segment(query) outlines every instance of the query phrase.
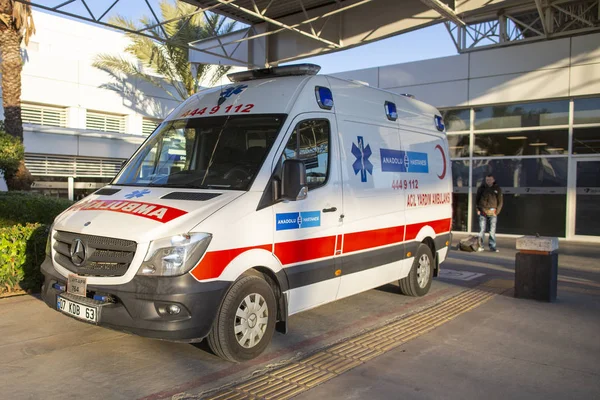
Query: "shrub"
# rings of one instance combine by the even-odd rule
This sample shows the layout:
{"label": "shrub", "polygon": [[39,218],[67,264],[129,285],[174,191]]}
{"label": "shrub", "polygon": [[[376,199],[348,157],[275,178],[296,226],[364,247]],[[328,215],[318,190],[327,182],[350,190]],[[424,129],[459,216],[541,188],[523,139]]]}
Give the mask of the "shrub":
{"label": "shrub", "polygon": [[12,177],[17,171],[20,164],[24,157],[24,146],[18,139],[4,132],[2,123],[0,127],[0,148],[3,150],[0,153],[0,170],[4,175],[6,177]]}
{"label": "shrub", "polygon": [[72,202],[68,200],[44,196],[32,193],[22,192],[0,192],[0,224],[5,226],[11,222],[22,224],[32,223],[51,224],[56,216],[70,206]]}
{"label": "shrub", "polygon": [[48,231],[48,226],[37,223],[36,224],[16,225],[10,227],[0,228],[0,293],[17,291],[20,289],[32,292],[38,292],[43,281],[43,277],[40,271],[40,266],[44,259],[45,255],[45,248]]}
{"label": "shrub", "polygon": [[57,215],[70,206],[72,202],[64,199],[60,199],[22,192],[0,192],[0,293],[22,290],[33,292],[38,292],[44,279],[39,268],[45,257],[45,248],[49,226]]}

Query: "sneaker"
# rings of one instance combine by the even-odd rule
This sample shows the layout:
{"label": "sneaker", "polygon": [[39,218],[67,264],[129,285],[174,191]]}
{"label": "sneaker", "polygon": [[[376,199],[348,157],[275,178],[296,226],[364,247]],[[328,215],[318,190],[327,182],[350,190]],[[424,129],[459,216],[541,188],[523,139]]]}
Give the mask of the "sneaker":
{"label": "sneaker", "polygon": [[483,247],[479,247],[477,251],[479,252],[483,252],[484,250],[484,248]]}
{"label": "sneaker", "polygon": [[494,248],[490,248],[491,253],[492,252],[499,253],[499,250]]}

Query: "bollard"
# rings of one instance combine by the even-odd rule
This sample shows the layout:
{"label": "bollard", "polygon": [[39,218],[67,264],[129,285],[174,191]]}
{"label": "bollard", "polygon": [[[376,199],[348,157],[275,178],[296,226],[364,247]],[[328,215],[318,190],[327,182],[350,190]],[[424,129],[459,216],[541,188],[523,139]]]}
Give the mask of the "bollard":
{"label": "bollard", "polygon": [[558,244],[558,238],[552,237],[525,236],[517,239],[516,247],[518,251],[516,255],[515,264],[515,290],[514,297],[519,298],[532,299],[549,302],[555,301],[557,296]]}

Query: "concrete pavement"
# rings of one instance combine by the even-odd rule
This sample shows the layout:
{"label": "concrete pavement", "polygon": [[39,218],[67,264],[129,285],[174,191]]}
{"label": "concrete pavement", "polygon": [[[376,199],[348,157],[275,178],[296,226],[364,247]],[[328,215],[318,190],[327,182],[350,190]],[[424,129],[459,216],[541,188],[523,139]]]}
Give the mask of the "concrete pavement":
{"label": "concrete pavement", "polygon": [[[250,363],[230,364],[211,355],[202,344],[198,346],[157,341],[124,334],[85,324],[52,311],[33,296],[0,299],[0,384],[2,398],[21,399],[109,398],[113,399],[206,398],[214,395],[216,388],[229,386],[306,357],[321,350],[409,315],[420,315],[423,310],[452,299],[464,290],[492,280],[511,284],[514,268],[514,240],[499,239],[500,253],[466,253],[452,252],[441,277],[436,279],[429,295],[418,299],[398,295],[396,285],[389,285],[291,317],[289,335],[277,335],[264,355]],[[510,290],[405,343],[297,396],[301,399],[401,398],[600,398],[600,344],[596,338],[600,328],[600,251],[594,246],[560,243],[558,302],[551,304],[512,298]]]}
{"label": "concrete pavement", "polygon": [[[561,243],[558,299],[554,304],[514,298],[514,239],[500,239],[501,253],[469,253],[453,252],[440,279],[461,286],[483,288],[487,285],[503,287],[502,294],[458,317],[389,351],[298,395],[296,399],[394,399],[398,398],[419,399],[507,399],[600,399],[600,343],[596,338],[600,328],[600,252],[592,245],[569,243]],[[218,398],[215,393],[196,393],[191,398]],[[236,385],[232,389],[250,391],[255,389],[251,386]],[[269,372],[269,376],[279,376],[276,370]],[[370,339],[377,342],[380,334]]]}

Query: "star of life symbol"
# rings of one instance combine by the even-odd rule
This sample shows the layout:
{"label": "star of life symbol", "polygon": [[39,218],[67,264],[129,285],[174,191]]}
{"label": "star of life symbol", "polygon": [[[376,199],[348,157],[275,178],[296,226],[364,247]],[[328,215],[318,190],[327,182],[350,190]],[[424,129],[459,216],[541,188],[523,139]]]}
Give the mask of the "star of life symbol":
{"label": "star of life symbol", "polygon": [[124,196],[124,197],[128,199],[144,197],[143,196],[150,193],[151,191],[147,189],[142,189],[144,190],[136,190]]}
{"label": "star of life symbol", "polygon": [[242,93],[248,86],[246,85],[240,85],[236,86],[232,86],[224,90],[220,93],[220,96],[218,101],[218,105],[220,105],[226,101],[230,96],[235,95],[233,94],[238,95]]}
{"label": "star of life symbol", "polygon": [[369,159],[372,154],[371,150],[370,145],[364,145],[364,140],[362,136],[357,136],[358,146],[353,143],[351,152],[356,158],[356,159],[352,166],[355,174],[356,175],[359,171],[361,175],[361,182],[367,182],[367,172],[372,175],[373,173],[373,166]]}

